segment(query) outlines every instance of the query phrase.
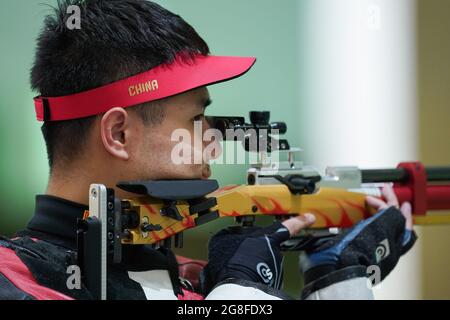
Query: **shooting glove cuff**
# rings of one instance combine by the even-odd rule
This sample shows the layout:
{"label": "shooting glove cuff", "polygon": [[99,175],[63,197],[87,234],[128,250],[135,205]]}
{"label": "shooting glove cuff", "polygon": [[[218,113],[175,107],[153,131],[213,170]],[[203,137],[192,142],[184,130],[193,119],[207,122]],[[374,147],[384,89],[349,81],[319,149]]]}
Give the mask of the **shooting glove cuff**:
{"label": "shooting glove cuff", "polygon": [[275,289],[280,289],[282,282],[283,274],[282,270],[283,258],[280,247],[281,243],[289,239],[290,235],[288,229],[278,221],[271,226],[266,228],[253,227],[244,229],[240,228],[228,228],[221,231],[211,238],[209,245],[209,262],[203,271],[202,280],[204,293],[208,293],[214,286],[229,279],[236,279],[249,281],[265,285]]}

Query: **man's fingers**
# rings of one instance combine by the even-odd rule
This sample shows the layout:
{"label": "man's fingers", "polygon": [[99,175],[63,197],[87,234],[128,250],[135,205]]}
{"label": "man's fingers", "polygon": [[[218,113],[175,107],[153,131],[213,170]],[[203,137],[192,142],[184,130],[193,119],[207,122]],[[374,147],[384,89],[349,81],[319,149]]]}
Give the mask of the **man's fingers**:
{"label": "man's fingers", "polygon": [[289,231],[291,237],[295,236],[296,235],[302,230],[310,226],[314,223],[316,219],[314,215],[309,213],[307,213],[300,216],[294,217],[287,220],[282,223]]}
{"label": "man's fingers", "polygon": [[366,201],[369,206],[373,207],[379,211],[387,208],[391,206],[393,206],[397,208],[399,208],[399,204],[398,199],[393,189],[390,185],[385,185],[382,189],[382,194],[385,200],[385,201],[375,197],[369,196],[366,197]]}
{"label": "man's fingers", "polygon": [[406,220],[406,229],[409,230],[413,230],[413,226],[412,209],[411,204],[408,202],[404,202],[401,207],[400,210],[405,218]]}
{"label": "man's fingers", "polygon": [[384,201],[378,198],[370,196],[367,196],[366,199],[367,204],[372,207],[379,211],[387,208],[389,206]]}
{"label": "man's fingers", "polygon": [[388,206],[393,206],[397,208],[398,210],[399,206],[399,203],[396,195],[391,185],[385,185],[382,190],[382,193],[387,202]]}
{"label": "man's fingers", "polygon": [[405,227],[409,230],[413,230],[413,226],[412,209],[410,202],[405,202],[399,207],[398,199],[392,187],[386,184],[383,188],[382,193],[387,202],[375,197],[369,196],[366,197],[366,201],[368,205],[374,208],[378,211],[385,209],[392,206],[399,208],[401,212],[406,219],[406,223]]}

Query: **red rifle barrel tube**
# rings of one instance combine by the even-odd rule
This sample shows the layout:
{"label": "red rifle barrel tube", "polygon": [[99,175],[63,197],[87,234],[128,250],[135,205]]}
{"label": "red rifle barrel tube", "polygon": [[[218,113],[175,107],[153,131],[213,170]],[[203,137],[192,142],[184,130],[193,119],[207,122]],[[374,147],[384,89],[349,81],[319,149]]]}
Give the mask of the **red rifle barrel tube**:
{"label": "red rifle barrel tube", "polygon": [[414,212],[419,215],[425,215],[427,210],[443,210],[450,209],[450,167],[442,167],[426,168],[419,162],[406,162],[401,164],[395,169],[361,170],[362,180],[363,183],[370,183],[389,182],[394,183],[394,190],[400,202],[408,201],[412,203]]}
{"label": "red rifle barrel tube", "polygon": [[[426,202],[428,210],[450,210],[450,184],[448,185],[430,185],[426,187]],[[401,204],[406,201],[413,202],[413,194],[411,188],[406,186],[399,186],[393,188]]]}

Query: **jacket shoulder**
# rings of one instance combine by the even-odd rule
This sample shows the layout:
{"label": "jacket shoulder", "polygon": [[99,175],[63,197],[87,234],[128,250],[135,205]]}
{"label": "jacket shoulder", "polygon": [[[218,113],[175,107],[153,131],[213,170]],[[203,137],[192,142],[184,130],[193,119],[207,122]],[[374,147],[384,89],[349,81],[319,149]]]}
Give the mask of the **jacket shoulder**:
{"label": "jacket shoulder", "polygon": [[38,283],[31,272],[17,254],[17,250],[29,250],[22,247],[11,240],[2,237],[0,240],[0,300],[69,300],[73,299],[52,289],[43,286]]}

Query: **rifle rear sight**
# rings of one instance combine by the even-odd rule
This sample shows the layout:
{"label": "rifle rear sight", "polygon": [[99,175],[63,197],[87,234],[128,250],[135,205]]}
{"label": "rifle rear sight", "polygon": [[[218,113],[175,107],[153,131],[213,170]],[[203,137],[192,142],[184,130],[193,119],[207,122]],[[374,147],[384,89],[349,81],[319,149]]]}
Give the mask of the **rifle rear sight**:
{"label": "rifle rear sight", "polygon": [[[225,141],[242,141],[244,147],[247,152],[269,152],[283,150],[289,150],[290,148],[288,141],[284,139],[277,140],[271,136],[274,135],[284,135],[287,131],[287,126],[285,122],[270,122],[270,111],[251,111],[249,115],[250,123],[247,124],[244,117],[234,117],[216,116],[206,117],[206,118],[211,128],[217,129],[221,132],[222,136]],[[257,143],[252,144],[252,140]]]}

